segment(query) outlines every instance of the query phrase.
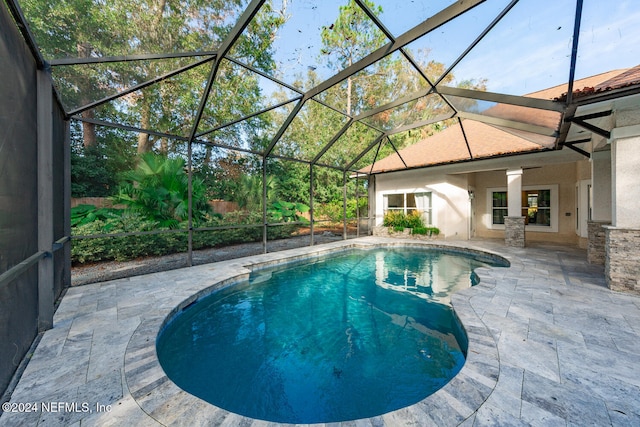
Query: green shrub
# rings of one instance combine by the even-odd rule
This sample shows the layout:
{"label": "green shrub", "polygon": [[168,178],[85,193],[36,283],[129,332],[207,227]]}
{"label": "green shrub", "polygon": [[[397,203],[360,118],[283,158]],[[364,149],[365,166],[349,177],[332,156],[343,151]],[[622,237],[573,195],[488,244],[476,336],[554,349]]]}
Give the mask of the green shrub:
{"label": "green shrub", "polygon": [[80,148],[72,145],[70,158],[71,166],[71,193],[72,197],[103,197],[111,195],[117,185],[113,167],[120,163],[113,159],[109,159],[104,150],[98,147],[84,147]]}
{"label": "green shrub", "polygon": [[298,221],[307,222],[307,219],[300,215],[309,211],[311,209],[307,205],[300,203],[296,203],[284,201],[275,201],[268,207],[267,213],[272,221],[277,222],[293,222]]}
{"label": "green shrub", "polygon": [[96,206],[87,204],[81,204],[71,209],[71,226],[83,225],[98,220],[106,221],[107,223],[119,220],[123,213],[123,209],[109,208],[97,208]]}
{"label": "green shrub", "polygon": [[[187,247],[187,233],[166,233],[162,234],[140,235],[83,239],[72,239],[71,256],[73,262],[81,263],[111,260],[122,261],[144,256],[161,255],[185,251]],[[107,233],[112,234],[157,230],[157,223],[146,220],[139,215],[125,214],[117,221],[96,220],[90,223],[72,227],[72,235],[81,236]]]}
{"label": "green shrub", "polygon": [[397,226],[402,229],[409,228],[424,227],[425,225],[421,215],[418,211],[413,211],[408,214],[404,214],[404,212],[398,211],[388,211],[383,218],[383,226],[390,227],[396,229]]}
{"label": "green shrub", "polygon": [[393,227],[400,226],[404,228],[405,218],[405,213],[398,211],[388,211],[383,218],[383,225],[386,227]]}
{"label": "green shrub", "polygon": [[315,219],[325,218],[333,223],[339,223],[343,221],[343,207],[341,202],[331,202],[319,204],[315,207],[314,211],[314,215]]}
{"label": "green shrub", "polygon": [[[327,219],[333,223],[342,223],[344,215],[343,208],[343,201],[334,201],[332,202],[318,204],[315,208],[314,214],[317,219],[323,218]],[[347,210],[346,214],[348,219],[355,219],[358,215],[358,210],[361,217],[367,215],[368,205],[367,199],[363,198],[358,199],[357,204],[355,198],[347,199]]]}
{"label": "green shrub", "polygon": [[405,227],[408,228],[424,227],[425,225],[421,215],[418,211],[412,211],[412,212],[405,216]]}
{"label": "green shrub", "polygon": [[[73,263],[85,263],[111,260],[122,261],[148,256],[158,256],[187,251],[187,231],[180,232],[83,239],[73,239],[71,253]],[[72,236],[82,236],[108,233],[112,234],[143,231],[169,230],[169,228],[159,228],[157,222],[147,220],[140,215],[126,212],[117,221],[97,219],[91,222],[72,227]],[[202,249],[241,243],[262,241],[263,226],[259,225],[250,227],[222,229],[207,231],[196,231],[193,235],[193,249]],[[262,224],[262,213],[231,212],[220,218],[212,218],[205,223],[201,224],[202,228],[212,227],[257,224]],[[288,237],[299,227],[295,223],[268,227],[268,239],[276,239]]]}
{"label": "green shrub", "polygon": [[428,234],[428,230],[427,227],[414,227],[412,230],[412,234],[419,235],[426,235]]}
{"label": "green shrub", "polygon": [[412,234],[421,235],[426,235],[431,236],[438,235],[440,234],[440,230],[436,227],[427,227],[422,226],[418,227],[414,227],[412,230]]}

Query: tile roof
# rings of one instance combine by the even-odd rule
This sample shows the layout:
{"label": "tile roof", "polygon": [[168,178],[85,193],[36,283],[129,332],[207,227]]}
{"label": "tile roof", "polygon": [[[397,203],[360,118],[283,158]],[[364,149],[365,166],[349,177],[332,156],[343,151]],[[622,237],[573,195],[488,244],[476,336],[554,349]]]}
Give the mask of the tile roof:
{"label": "tile roof", "polygon": [[[406,167],[411,168],[430,166],[464,161],[501,155],[543,150],[545,147],[481,122],[470,120],[463,120],[461,126],[457,124],[399,151],[402,159],[395,153],[376,162],[372,167],[368,166],[361,171],[377,173],[397,170],[406,168],[402,161],[406,162]],[[468,148],[462,132],[463,127],[469,142]]]}
{"label": "tile roof", "polygon": [[[572,96],[574,99],[597,93],[600,93],[633,85],[640,84],[640,65],[632,68],[623,70],[617,70],[574,82],[574,90]],[[566,101],[567,95],[567,89],[565,84],[565,91],[553,99],[557,101]],[[586,81],[591,79],[594,81]],[[604,80],[602,77],[606,77]]]}
{"label": "tile roof", "polygon": [[[395,153],[364,168],[360,171],[376,173],[405,169],[404,159],[407,168],[414,168],[446,164],[499,156],[539,151],[554,148],[555,138],[504,127],[495,126],[469,119],[465,120],[399,151],[402,159]],[[484,115],[538,125],[557,130],[561,117],[561,113],[505,104],[499,104],[481,113]],[[578,93],[608,90],[640,82],[640,66],[629,69],[616,70],[575,81],[574,88],[584,88],[574,91],[574,96]],[[525,95],[529,97],[558,100],[566,96],[568,85],[564,84]],[[467,137],[465,142],[463,130]]]}

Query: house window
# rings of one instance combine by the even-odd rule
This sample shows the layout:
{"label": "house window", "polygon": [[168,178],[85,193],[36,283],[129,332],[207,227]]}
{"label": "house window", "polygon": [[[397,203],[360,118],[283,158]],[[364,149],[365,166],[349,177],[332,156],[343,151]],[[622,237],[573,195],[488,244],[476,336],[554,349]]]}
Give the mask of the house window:
{"label": "house window", "polygon": [[496,191],[492,193],[492,224],[504,224],[504,217],[508,215],[507,202],[507,191]]}
{"label": "house window", "polygon": [[[522,192],[522,199],[521,214],[525,219],[526,228],[537,231],[557,231],[557,212],[558,204],[557,185],[541,187],[525,187]],[[501,229],[504,227],[504,219],[508,214],[507,191],[503,188],[497,189],[489,189],[488,194],[490,201],[490,228]]]}
{"label": "house window", "polygon": [[551,221],[550,190],[527,190],[523,192],[522,199],[525,206],[522,207],[522,214],[525,218],[525,224],[527,224],[550,227]]}
{"label": "house window", "polygon": [[431,192],[424,192],[422,193],[405,193],[387,194],[383,196],[384,200],[384,214],[390,211],[400,211],[407,214],[417,211],[421,213],[424,221],[427,225],[432,224],[431,205]]}

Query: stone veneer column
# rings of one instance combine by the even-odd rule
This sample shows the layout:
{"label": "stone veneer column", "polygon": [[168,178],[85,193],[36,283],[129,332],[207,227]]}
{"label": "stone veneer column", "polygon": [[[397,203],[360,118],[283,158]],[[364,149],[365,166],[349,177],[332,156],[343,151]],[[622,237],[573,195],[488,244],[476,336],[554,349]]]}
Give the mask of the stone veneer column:
{"label": "stone veneer column", "polygon": [[605,275],[608,287],[613,290],[634,293],[640,295],[640,261],[639,257],[640,243],[640,229],[623,229],[609,226],[605,226],[606,232],[606,252]]}
{"label": "stone veneer column", "polygon": [[523,169],[514,169],[506,171],[508,188],[507,192],[508,216],[504,218],[505,222],[505,245],[515,247],[525,247],[525,217],[521,215],[522,209],[522,179]]}
{"label": "stone veneer column", "polygon": [[505,222],[505,245],[513,247],[525,247],[525,217],[522,216],[518,217],[513,217],[509,216],[504,218]]}
{"label": "stone veneer column", "polygon": [[605,265],[606,249],[605,245],[606,239],[606,230],[602,227],[605,225],[610,225],[610,221],[588,221],[588,242],[587,251],[588,261],[590,264]]}
{"label": "stone veneer column", "polygon": [[[638,166],[640,162],[640,123],[625,127],[619,127],[612,131],[612,225],[604,227],[606,231],[606,247],[605,278],[610,289],[640,294],[640,170]],[[619,117],[617,126],[621,121]]]}
{"label": "stone veneer column", "polygon": [[606,257],[606,231],[602,225],[610,225],[612,216],[612,177],[611,173],[612,163],[610,150],[595,151],[591,155],[591,170],[592,188],[591,219],[588,223],[588,243],[587,250],[588,262],[592,264],[604,265]]}

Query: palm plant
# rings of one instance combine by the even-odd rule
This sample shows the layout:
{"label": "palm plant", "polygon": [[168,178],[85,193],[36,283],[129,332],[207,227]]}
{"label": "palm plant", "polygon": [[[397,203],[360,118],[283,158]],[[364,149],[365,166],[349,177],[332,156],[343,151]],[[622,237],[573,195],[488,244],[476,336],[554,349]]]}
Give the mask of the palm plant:
{"label": "palm plant", "polygon": [[[176,228],[182,222],[188,219],[188,176],[185,172],[185,161],[180,158],[170,158],[152,153],[143,153],[140,158],[136,168],[122,174],[118,194],[113,198],[116,203],[123,204],[147,219],[157,222],[161,228]],[[211,213],[211,208],[206,199],[204,181],[193,178],[192,183],[192,200],[193,220],[197,222],[205,220],[207,215]]]}
{"label": "palm plant", "polygon": [[[257,211],[262,209],[262,202],[263,192],[261,175],[254,175],[242,174],[238,183],[237,193],[234,200],[240,208],[244,209],[250,212]],[[272,176],[267,176],[266,184],[267,196],[267,201],[270,202],[273,198],[276,185],[276,179]]]}

